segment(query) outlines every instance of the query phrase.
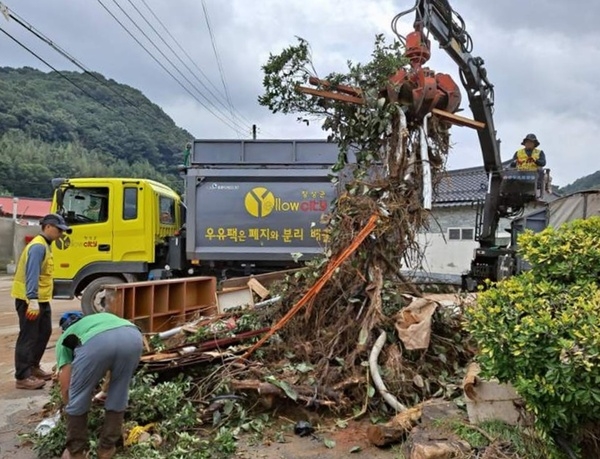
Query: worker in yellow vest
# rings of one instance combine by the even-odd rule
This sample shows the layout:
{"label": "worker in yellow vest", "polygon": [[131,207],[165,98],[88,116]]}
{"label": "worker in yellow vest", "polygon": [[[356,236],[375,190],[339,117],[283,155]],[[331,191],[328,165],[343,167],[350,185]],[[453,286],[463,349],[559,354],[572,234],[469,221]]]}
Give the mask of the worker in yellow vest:
{"label": "worker in yellow vest", "polygon": [[25,248],[18,262],[10,295],[15,299],[15,305],[19,320],[20,329],[15,348],[15,367],[16,389],[41,389],[52,375],[44,371],[39,365],[52,332],[51,313],[50,301],[53,295],[53,261],[51,249],[52,242],[60,238],[63,232],[71,233],[71,229],[67,225],[63,217],[57,214],[48,214],[40,220],[41,233],[32,239]]}
{"label": "worker in yellow vest", "polygon": [[527,134],[521,144],[525,147],[516,151],[514,155],[510,166],[519,170],[528,171],[536,171],[540,168],[543,168],[546,164],[546,159],[545,154],[542,150],[537,148],[540,144],[535,134]]}

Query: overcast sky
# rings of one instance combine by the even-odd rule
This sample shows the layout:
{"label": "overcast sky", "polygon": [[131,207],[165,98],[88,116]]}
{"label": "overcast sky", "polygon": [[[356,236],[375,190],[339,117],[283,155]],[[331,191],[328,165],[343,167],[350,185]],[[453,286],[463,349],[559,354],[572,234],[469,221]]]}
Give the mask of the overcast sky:
{"label": "overcast sky", "polygon": [[[346,71],[346,61],[363,62],[368,60],[376,34],[383,33],[390,41],[393,36],[390,23],[395,14],[412,6],[412,0],[197,0],[0,0],[4,4],[91,69],[117,81],[137,88],[197,138],[236,138],[250,135],[250,125],[256,123],[260,138],[324,138],[325,134],[317,124],[307,126],[296,121],[296,116],[275,116],[256,102],[262,90],[262,66],[268,56],[295,42],[295,36],[302,36],[311,44],[315,66],[320,75]],[[554,183],[561,186],[600,169],[600,155],[595,149],[600,133],[600,30],[596,23],[600,15],[600,2],[596,0],[563,1],[557,0],[451,0],[451,4],[464,19],[474,42],[473,55],[482,57],[496,91],[495,125],[502,142],[502,158],[509,159],[527,133],[536,133],[547,156]],[[451,169],[481,165],[482,161],[476,134],[468,128],[455,127],[452,132],[454,145],[447,165]],[[60,70],[77,70],[74,66],[22,27],[0,15],[0,26]],[[49,68],[0,33],[0,66]],[[456,66],[447,55],[434,44],[430,65],[435,71],[449,73],[459,82]],[[106,10],[103,4],[196,96],[191,96],[137,44]],[[176,66],[181,73],[173,69],[167,61],[116,6],[121,6]],[[185,63],[174,56],[132,6],[138,8]],[[192,59],[187,58],[151,14],[155,14]],[[236,115],[233,127],[226,99],[223,80]],[[404,33],[410,30],[413,18],[410,14],[400,23]],[[471,116],[463,91],[463,115]],[[195,85],[210,102],[191,88],[187,80]],[[212,41],[203,6],[208,14]],[[223,71],[219,71],[215,48]]]}

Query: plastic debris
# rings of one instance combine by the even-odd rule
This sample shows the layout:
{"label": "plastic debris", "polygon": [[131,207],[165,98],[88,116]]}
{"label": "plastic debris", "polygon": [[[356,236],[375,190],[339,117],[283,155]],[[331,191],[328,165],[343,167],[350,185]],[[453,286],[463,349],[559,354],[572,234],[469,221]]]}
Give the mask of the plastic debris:
{"label": "plastic debris", "polygon": [[295,424],[294,429],[294,433],[300,437],[304,437],[310,435],[314,432],[314,428],[309,422],[305,421],[299,421]]}
{"label": "plastic debris", "polygon": [[35,433],[40,436],[45,436],[55,427],[58,422],[60,418],[60,412],[57,412],[54,416],[48,417],[44,419],[37,425],[35,429]]}

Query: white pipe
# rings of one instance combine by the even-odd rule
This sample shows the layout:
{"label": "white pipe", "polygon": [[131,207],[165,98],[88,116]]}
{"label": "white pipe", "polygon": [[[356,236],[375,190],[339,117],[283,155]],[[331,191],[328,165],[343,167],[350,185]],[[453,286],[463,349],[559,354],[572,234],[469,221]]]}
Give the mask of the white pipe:
{"label": "white pipe", "polygon": [[[183,330],[183,326],[180,326],[173,328],[163,332],[158,333],[157,335],[159,339],[167,339],[179,333]],[[255,304],[254,307],[260,307],[265,306],[276,303],[281,300],[281,296],[277,296],[272,298]],[[194,325],[200,321],[196,321],[188,325]]]}
{"label": "white pipe", "polygon": [[424,209],[431,210],[432,206],[432,202],[433,188],[432,181],[431,166],[429,158],[427,138],[428,133],[427,130],[427,123],[432,114],[428,113],[423,120],[423,126],[420,132],[420,151],[422,168],[423,186],[423,205]]}
{"label": "white pipe", "polygon": [[377,360],[380,353],[386,340],[386,333],[382,332],[372,348],[369,358],[369,367],[371,372],[373,383],[376,388],[389,406],[398,412],[404,412],[407,408],[398,401],[392,394],[388,392],[386,387],[381,377],[378,366]]}
{"label": "white pipe", "polygon": [[163,339],[167,339],[177,334],[182,331],[183,328],[184,327],[180,326],[163,332],[158,333],[158,338]]}
{"label": "white pipe", "polygon": [[277,296],[272,298],[255,304],[254,306],[255,308],[260,307],[261,307],[273,304],[281,300],[281,296]]}

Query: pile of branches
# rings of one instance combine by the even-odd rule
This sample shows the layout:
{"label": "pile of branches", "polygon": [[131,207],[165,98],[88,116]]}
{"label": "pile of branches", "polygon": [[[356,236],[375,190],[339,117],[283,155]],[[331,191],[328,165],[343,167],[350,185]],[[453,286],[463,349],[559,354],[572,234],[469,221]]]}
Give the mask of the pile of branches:
{"label": "pile of branches", "polygon": [[[341,85],[354,87],[362,96],[365,104],[350,104],[299,93],[296,89],[316,74],[312,65],[309,44],[301,39],[278,55],[271,55],[264,69],[265,94],[258,100],[274,112],[301,113],[300,119],[321,118],[330,140],[341,146],[338,161],[334,169],[339,193],[328,222],[330,241],[323,256],[309,264],[307,269],[297,274],[283,286],[281,317],[323,276],[330,262],[353,245],[358,234],[375,214],[377,221],[376,227],[339,268],[328,282],[279,332],[283,342],[280,346],[272,346],[268,359],[279,360],[283,354],[310,364],[314,369],[310,377],[320,387],[340,387],[351,400],[361,399],[369,388],[368,384],[357,384],[366,378],[364,368],[369,352],[381,330],[393,330],[393,316],[412,300],[407,295],[420,296],[419,289],[401,274],[402,270],[419,265],[423,255],[416,236],[430,224],[430,209],[425,206],[423,163],[430,167],[433,189],[442,177],[449,148],[448,126],[430,118],[424,127],[423,120],[407,118],[408,109],[387,100],[384,91],[390,75],[406,64],[399,41],[387,46],[382,36],[377,36],[372,61],[364,65],[350,63],[348,74],[330,74],[325,78],[329,90]],[[427,352],[406,352],[398,342],[385,351],[388,389],[415,403],[422,397],[437,395],[448,382],[439,375],[451,375],[452,382],[458,382],[457,368],[471,357],[458,319],[435,328],[433,342]]]}

